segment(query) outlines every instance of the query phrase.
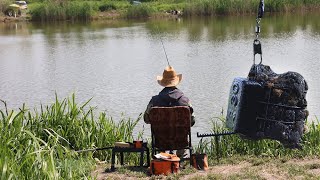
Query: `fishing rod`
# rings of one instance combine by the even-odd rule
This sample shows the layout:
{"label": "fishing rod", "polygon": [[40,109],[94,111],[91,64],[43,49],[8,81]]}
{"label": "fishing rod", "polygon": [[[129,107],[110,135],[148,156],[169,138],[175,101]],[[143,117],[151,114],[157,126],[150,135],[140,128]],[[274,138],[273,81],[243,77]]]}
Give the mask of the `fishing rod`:
{"label": "fishing rod", "polygon": [[167,55],[164,44],[163,43],[161,36],[160,35],[160,40],[162,44],[163,49],[165,54],[168,65],[170,67],[169,61]]}
{"label": "fishing rod", "polygon": [[88,149],[73,151],[79,153],[93,151],[105,150],[114,148],[114,146],[110,146],[108,147],[96,148],[92,149]]}
{"label": "fishing rod", "polygon": [[103,147],[99,148],[87,149],[78,150],[74,150],[75,149],[73,145],[68,141],[64,138],[60,136],[57,136],[61,139],[65,141],[63,142],[65,142],[73,149],[73,152],[81,153],[84,152],[94,151],[105,150],[114,148],[114,146]]}
{"label": "fishing rod", "polygon": [[[171,67],[170,63],[169,62],[165,47],[162,39],[161,34],[159,37],[159,38],[161,42],[163,50],[165,54],[168,66]],[[160,34],[159,28],[158,25],[156,28],[159,34]]]}

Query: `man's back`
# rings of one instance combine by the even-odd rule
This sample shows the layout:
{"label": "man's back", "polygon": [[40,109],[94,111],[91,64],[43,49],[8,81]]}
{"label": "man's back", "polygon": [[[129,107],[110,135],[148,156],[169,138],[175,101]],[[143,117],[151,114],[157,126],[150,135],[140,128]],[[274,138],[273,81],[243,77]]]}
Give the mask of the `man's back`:
{"label": "man's back", "polygon": [[166,87],[157,95],[152,97],[151,102],[153,105],[154,106],[163,107],[182,106],[189,106],[189,99],[185,96],[184,95],[182,91],[175,87]]}

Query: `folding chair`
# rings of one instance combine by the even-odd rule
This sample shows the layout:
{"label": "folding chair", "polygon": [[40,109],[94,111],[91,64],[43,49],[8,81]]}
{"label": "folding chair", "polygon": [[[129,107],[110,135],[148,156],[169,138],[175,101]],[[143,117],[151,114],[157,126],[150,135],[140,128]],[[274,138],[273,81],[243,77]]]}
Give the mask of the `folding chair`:
{"label": "folding chair", "polygon": [[[156,155],[156,152],[170,150],[170,151],[174,150],[189,149],[190,157],[191,157],[192,152],[191,137],[191,119],[190,108],[186,106],[177,106],[173,107],[152,107],[149,114],[150,122],[151,126],[152,144],[152,155]],[[189,159],[187,158],[183,158],[180,160]],[[192,163],[190,158],[190,165]]]}

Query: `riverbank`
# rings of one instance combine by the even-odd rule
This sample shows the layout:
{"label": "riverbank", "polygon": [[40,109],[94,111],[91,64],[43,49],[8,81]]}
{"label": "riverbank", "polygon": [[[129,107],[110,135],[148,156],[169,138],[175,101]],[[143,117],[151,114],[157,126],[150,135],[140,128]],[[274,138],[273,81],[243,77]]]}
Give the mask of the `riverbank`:
{"label": "riverbank", "polygon": [[25,16],[15,17],[4,16],[0,16],[0,22],[6,23],[9,22],[22,22],[29,21],[29,18]]}
{"label": "riverbank", "polygon": [[97,164],[96,169],[90,175],[98,180],[109,179],[185,179],[217,179],[221,180],[228,179],[261,179],[268,180],[281,179],[319,179],[320,175],[320,161],[319,157],[309,157],[298,159],[297,158],[289,159],[257,157],[250,156],[248,157],[233,157],[224,159],[219,163],[216,161],[210,163],[208,171],[198,171],[191,167],[187,167],[176,174],[167,176],[151,176],[147,175],[149,170],[140,168],[121,167],[115,172],[108,172],[109,165],[103,164]]}
{"label": "riverbank", "polygon": [[[259,1],[255,0],[241,0],[237,1],[229,0],[218,0],[212,1],[208,0],[184,1],[175,1],[173,2],[168,0],[158,1],[132,1],[131,3],[128,1],[84,1],[64,1],[49,0],[44,2],[34,1],[28,5],[29,9],[25,13],[27,18],[21,17],[14,18],[14,19],[2,16],[0,22],[9,21],[19,21],[23,20],[42,21],[57,21],[66,20],[70,21],[85,20],[85,21],[96,20],[124,19],[149,18],[167,18],[183,16],[183,17],[200,16],[216,16],[239,15],[256,14]],[[280,1],[273,0],[269,1],[265,1],[265,13],[301,13],[315,11],[319,11],[320,7],[320,0],[304,1]]]}
{"label": "riverbank", "polygon": [[[114,20],[118,20],[127,19],[122,16],[124,15],[119,12],[114,10],[112,11],[100,12],[95,15],[91,18],[90,17],[90,21],[103,21]],[[3,23],[16,22],[29,22],[33,21],[31,16],[28,14],[29,15],[25,15],[17,17],[12,17],[1,15],[0,16],[0,23],[3,22]],[[148,17],[148,19],[155,19],[159,18],[163,19],[164,18],[171,19],[175,19],[181,17],[180,15],[168,13],[164,12],[166,13],[161,13],[155,14],[151,17]]]}

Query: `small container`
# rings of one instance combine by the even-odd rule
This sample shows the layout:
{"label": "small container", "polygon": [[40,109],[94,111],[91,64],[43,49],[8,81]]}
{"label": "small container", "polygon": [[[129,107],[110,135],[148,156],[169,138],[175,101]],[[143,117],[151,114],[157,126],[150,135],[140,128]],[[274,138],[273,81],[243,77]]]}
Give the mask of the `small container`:
{"label": "small container", "polygon": [[133,141],[134,147],[137,148],[142,148],[143,141],[137,140],[138,141]]}

